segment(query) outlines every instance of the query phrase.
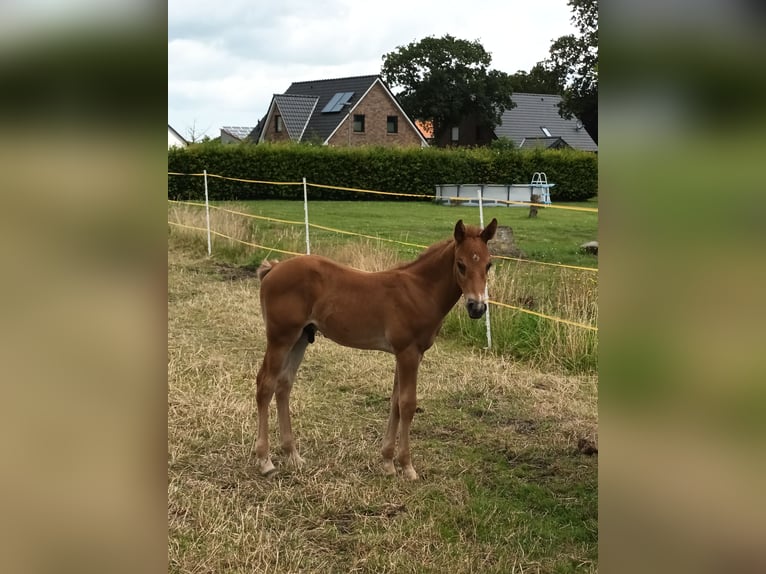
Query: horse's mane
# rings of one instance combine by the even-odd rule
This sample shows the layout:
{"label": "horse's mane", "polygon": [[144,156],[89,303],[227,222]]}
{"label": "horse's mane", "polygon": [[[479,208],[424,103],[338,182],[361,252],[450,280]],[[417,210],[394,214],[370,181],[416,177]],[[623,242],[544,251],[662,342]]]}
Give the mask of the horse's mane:
{"label": "horse's mane", "polygon": [[[417,264],[434,253],[442,250],[448,246],[446,245],[454,245],[454,238],[449,238],[433,244],[420,253],[416,259],[402,263],[394,267],[394,269],[405,269]],[[480,237],[482,230],[480,227],[466,225],[465,228],[465,237]]]}
{"label": "horse's mane", "polygon": [[402,263],[396,266],[395,269],[405,269],[413,266],[430,257],[431,255],[444,249],[449,245],[454,244],[454,239],[447,239],[431,245],[425,250],[418,255],[416,259]]}

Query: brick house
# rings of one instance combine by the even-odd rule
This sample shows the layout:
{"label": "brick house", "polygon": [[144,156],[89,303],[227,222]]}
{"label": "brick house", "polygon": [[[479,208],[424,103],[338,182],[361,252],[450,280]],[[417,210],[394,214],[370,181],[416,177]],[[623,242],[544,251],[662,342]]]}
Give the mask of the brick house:
{"label": "brick house", "polygon": [[377,75],[299,82],[291,84],[285,94],[275,94],[264,117],[250,134],[249,140],[259,142],[277,142],[282,141],[311,142],[334,146],[354,146],[371,145],[404,147],[409,146],[426,147],[428,143],[421,132],[403,110],[391,91]]}

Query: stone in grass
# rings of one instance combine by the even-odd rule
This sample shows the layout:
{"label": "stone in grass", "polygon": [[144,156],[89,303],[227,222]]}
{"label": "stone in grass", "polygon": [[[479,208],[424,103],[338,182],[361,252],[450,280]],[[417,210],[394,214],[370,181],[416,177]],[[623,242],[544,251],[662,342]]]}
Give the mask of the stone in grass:
{"label": "stone in grass", "polygon": [[589,254],[598,255],[598,241],[591,241],[580,245],[581,252],[582,251]]}
{"label": "stone in grass", "polygon": [[521,258],[526,258],[525,253],[516,245],[512,228],[508,226],[498,226],[494,238],[488,242],[488,249],[492,255],[500,255]]}

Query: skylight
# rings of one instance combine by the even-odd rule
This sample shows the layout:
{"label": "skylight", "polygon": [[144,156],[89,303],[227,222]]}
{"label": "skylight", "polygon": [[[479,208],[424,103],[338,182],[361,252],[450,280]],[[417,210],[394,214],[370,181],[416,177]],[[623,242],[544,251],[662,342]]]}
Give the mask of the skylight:
{"label": "skylight", "polygon": [[330,113],[337,112],[341,111],[344,105],[348,104],[350,100],[353,96],[355,92],[336,92],[330,100],[321,111],[321,113]]}
{"label": "skylight", "polygon": [[544,134],[548,137],[552,137],[552,135],[546,126],[541,126],[541,129]]}

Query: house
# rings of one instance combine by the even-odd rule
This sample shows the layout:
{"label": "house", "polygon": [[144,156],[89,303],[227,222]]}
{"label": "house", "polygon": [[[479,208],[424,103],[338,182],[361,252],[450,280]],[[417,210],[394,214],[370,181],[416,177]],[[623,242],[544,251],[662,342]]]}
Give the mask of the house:
{"label": "house", "polygon": [[393,94],[378,75],[298,82],[291,84],[284,94],[275,94],[265,116],[249,137],[256,142],[278,142],[283,141],[312,142],[333,146],[355,146],[370,145],[393,146],[428,146],[425,138],[401,107]]}
{"label": "house", "polygon": [[501,117],[501,124],[492,129],[478,124],[473,117],[463,118],[460,123],[445,131],[437,143],[441,146],[478,146],[489,145],[493,140],[503,137],[510,139],[521,149],[530,149],[534,148],[551,149],[571,148],[597,152],[597,145],[583,127],[582,122],[576,119],[565,119],[560,116],[558,105],[562,100],[561,96],[547,94],[513,93],[511,98],[516,107],[505,110]]}
{"label": "house", "polygon": [[510,139],[521,149],[541,148],[546,149],[572,148],[587,151],[598,152],[598,146],[584,128],[582,123],[577,119],[564,119],[559,114],[559,104],[562,100],[561,96],[548,94],[514,93],[511,99],[517,106],[504,111],[500,125],[495,127],[494,134],[497,138],[504,137]]}
{"label": "house", "polygon": [[168,149],[175,147],[185,147],[189,145],[189,142],[184,138],[173,128],[168,123]]}
{"label": "house", "polygon": [[482,146],[490,144],[495,137],[491,128],[487,126],[479,124],[473,116],[466,116],[457,124],[444,131],[439,138],[432,138],[433,142],[442,147],[451,146]]}
{"label": "house", "polygon": [[253,131],[253,127],[229,126],[220,128],[220,143],[241,143],[248,140],[249,134]]}

